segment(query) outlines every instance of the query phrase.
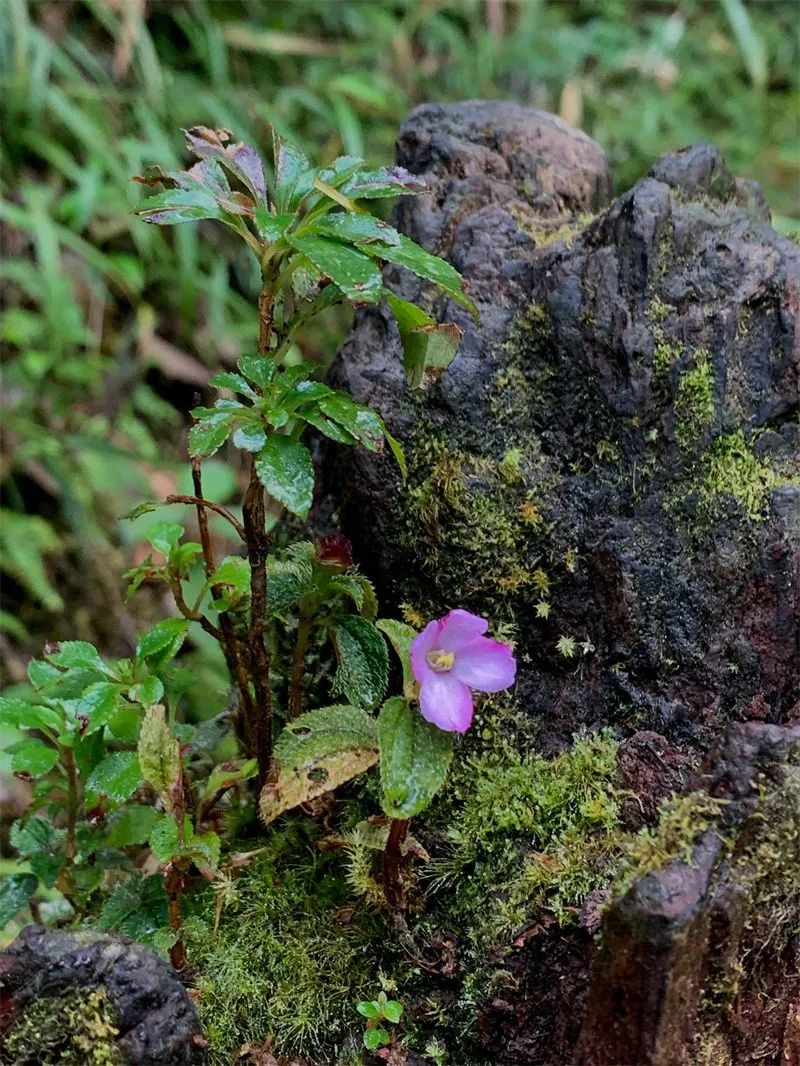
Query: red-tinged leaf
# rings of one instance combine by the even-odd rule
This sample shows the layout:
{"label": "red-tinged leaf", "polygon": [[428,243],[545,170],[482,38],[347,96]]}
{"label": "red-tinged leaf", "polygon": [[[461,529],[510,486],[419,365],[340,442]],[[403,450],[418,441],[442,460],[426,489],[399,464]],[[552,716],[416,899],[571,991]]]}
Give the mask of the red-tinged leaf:
{"label": "red-tinged leaf", "polygon": [[259,204],[267,203],[266,184],[261,158],[252,146],[240,142],[228,145],[232,133],[225,129],[214,130],[204,126],[197,126],[185,131],[188,149],[202,159],[214,157],[247,187]]}
{"label": "red-tinged leaf", "polygon": [[374,199],[419,193],[427,187],[424,179],[399,166],[392,166],[369,172],[357,172],[344,186],[344,193],[352,199]]}

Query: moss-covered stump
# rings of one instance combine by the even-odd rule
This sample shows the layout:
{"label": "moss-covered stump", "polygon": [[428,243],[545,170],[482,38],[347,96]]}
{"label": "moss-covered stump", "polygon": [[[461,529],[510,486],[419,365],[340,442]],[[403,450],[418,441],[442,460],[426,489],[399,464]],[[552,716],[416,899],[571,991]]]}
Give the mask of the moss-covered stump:
{"label": "moss-covered stump", "polygon": [[[430,192],[401,203],[396,221],[410,236],[454,262],[481,311],[480,324],[443,298],[429,308],[441,320],[456,320],[466,333],[454,363],[427,392],[413,394],[404,381],[399,338],[392,317],[383,306],[362,311],[333,372],[362,401],[378,406],[407,451],[411,475],[402,485],[389,461],[363,454],[340,456],[331,487],[344,528],[384,595],[424,619],[455,605],[475,609],[515,636],[521,661],[517,702],[535,725],[535,743],[558,748],[581,726],[615,725],[659,732],[672,741],[705,751],[731,720],[756,719],[779,723],[792,720],[800,693],[798,629],[800,545],[798,334],[800,248],[771,229],[762,199],[752,184],[734,180],[716,149],[703,144],[661,158],[648,176],[609,205],[606,163],[598,145],[547,115],[510,104],[467,104],[418,107],[399,131],[398,161],[428,180]],[[420,283],[391,266],[386,280],[407,296],[419,297]]]}
{"label": "moss-covered stump", "polygon": [[700,782],[710,797],[723,803],[718,820],[703,833],[688,856],[645,873],[608,907],[602,926],[602,946],[594,965],[587,1011],[576,1059],[587,1066],[612,1066],[619,1063],[647,1063],[653,1066],[732,1066],[753,1062],[792,1063],[800,1057],[800,1035],[793,1020],[800,994],[800,727],[788,728],[751,723],[734,726],[717,752],[711,756]]}
{"label": "moss-covered stump", "polygon": [[77,1066],[200,1066],[207,1058],[198,1018],[190,998],[172,968],[152,950],[123,938],[91,932],[79,933],[49,931],[39,926],[28,926],[0,957],[0,1063],[16,1066],[49,1066],[71,1063]]}

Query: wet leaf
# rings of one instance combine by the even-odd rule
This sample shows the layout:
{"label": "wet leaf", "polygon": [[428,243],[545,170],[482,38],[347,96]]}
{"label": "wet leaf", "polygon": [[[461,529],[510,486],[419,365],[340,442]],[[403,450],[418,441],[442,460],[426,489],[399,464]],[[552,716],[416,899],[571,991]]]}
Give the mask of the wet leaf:
{"label": "wet leaf", "polygon": [[291,512],[304,519],[312,505],[314,482],[314,471],[310,453],[305,445],[284,435],[274,434],[256,457],[255,464],[258,476],[270,495],[280,502]]}
{"label": "wet leaf", "polygon": [[386,701],[382,708],[378,720],[381,760],[382,807],[387,816],[394,819],[406,819],[414,816],[427,807],[436,793],[444,784],[452,756],[452,736],[424,720],[418,710],[412,708],[406,699],[397,697]]}
{"label": "wet leaf", "polygon": [[109,798],[117,802],[124,802],[140,786],[142,779],[142,773],[136,752],[125,751],[114,753],[106,757],[93,769],[86,782],[87,789]]}
{"label": "wet leaf", "polygon": [[372,623],[357,615],[347,615],[338,619],[331,629],[338,664],[333,687],[334,694],[344,694],[353,705],[373,707],[383,698],[388,678],[388,654],[384,639]]}
{"label": "wet leaf", "polygon": [[[365,253],[325,236],[288,234],[286,240],[296,249],[304,254],[324,276],[328,277],[346,297],[354,303],[375,302],[380,298],[382,287],[381,272]],[[380,245],[382,249],[390,245]],[[373,245],[364,246],[371,249]]]}

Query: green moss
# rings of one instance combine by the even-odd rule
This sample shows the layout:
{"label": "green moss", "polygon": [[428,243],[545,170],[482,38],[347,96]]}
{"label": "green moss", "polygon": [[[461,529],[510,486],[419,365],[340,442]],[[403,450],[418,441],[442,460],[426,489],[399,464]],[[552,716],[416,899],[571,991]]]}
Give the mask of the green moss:
{"label": "green moss", "polygon": [[[343,875],[339,857],[319,851],[309,822],[286,820],[245,870],[230,880],[219,882],[216,902],[213,893],[204,893],[196,904],[199,909],[187,921],[187,948],[191,963],[200,969],[198,1009],[211,1047],[212,1063],[226,1066],[244,1042],[262,1042],[273,1034],[277,1053],[315,1057],[328,1064],[358,1044],[360,1028],[353,1006],[374,988],[387,933],[377,918],[357,907]],[[221,908],[216,929],[216,904]]]}
{"label": "green moss", "polygon": [[0,1052],[0,1062],[22,1066],[116,1066],[124,1061],[115,1040],[119,1032],[116,1016],[105,989],[100,987],[91,990],[75,988],[56,995],[38,997],[22,1011]]}
{"label": "green moss", "polygon": [[719,498],[725,495],[734,496],[752,522],[764,521],[770,491],[777,481],[769,462],[760,460],[755,456],[742,431],[738,431],[714,441],[704,458],[701,496],[707,508],[713,508]]}
{"label": "green moss", "polygon": [[690,449],[711,427],[714,420],[715,410],[713,393],[714,377],[710,356],[707,349],[701,348],[694,353],[692,368],[684,371],[678,381],[674,408],[676,441],[683,450]]}
{"label": "green moss", "polygon": [[662,869],[672,861],[690,862],[697,837],[715,823],[723,804],[702,791],[696,791],[683,796],[671,797],[662,807],[658,822],[652,827],[646,827],[637,834],[627,839],[622,849],[611,890],[611,896],[621,896],[642,876],[649,871]]}

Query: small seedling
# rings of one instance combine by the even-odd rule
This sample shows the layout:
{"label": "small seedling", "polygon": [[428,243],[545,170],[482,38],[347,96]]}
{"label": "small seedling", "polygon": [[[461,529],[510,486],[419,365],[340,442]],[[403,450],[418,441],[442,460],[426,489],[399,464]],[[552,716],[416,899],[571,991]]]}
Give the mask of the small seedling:
{"label": "small seedling", "polygon": [[369,1001],[365,1000],[358,1003],[356,1009],[366,1020],[365,1030],[363,1034],[363,1043],[368,1050],[375,1051],[388,1045],[392,1038],[390,1031],[381,1023],[387,1022],[391,1025],[396,1025],[400,1021],[404,1008],[400,1001],[388,999],[386,993],[382,991],[375,1000]]}

